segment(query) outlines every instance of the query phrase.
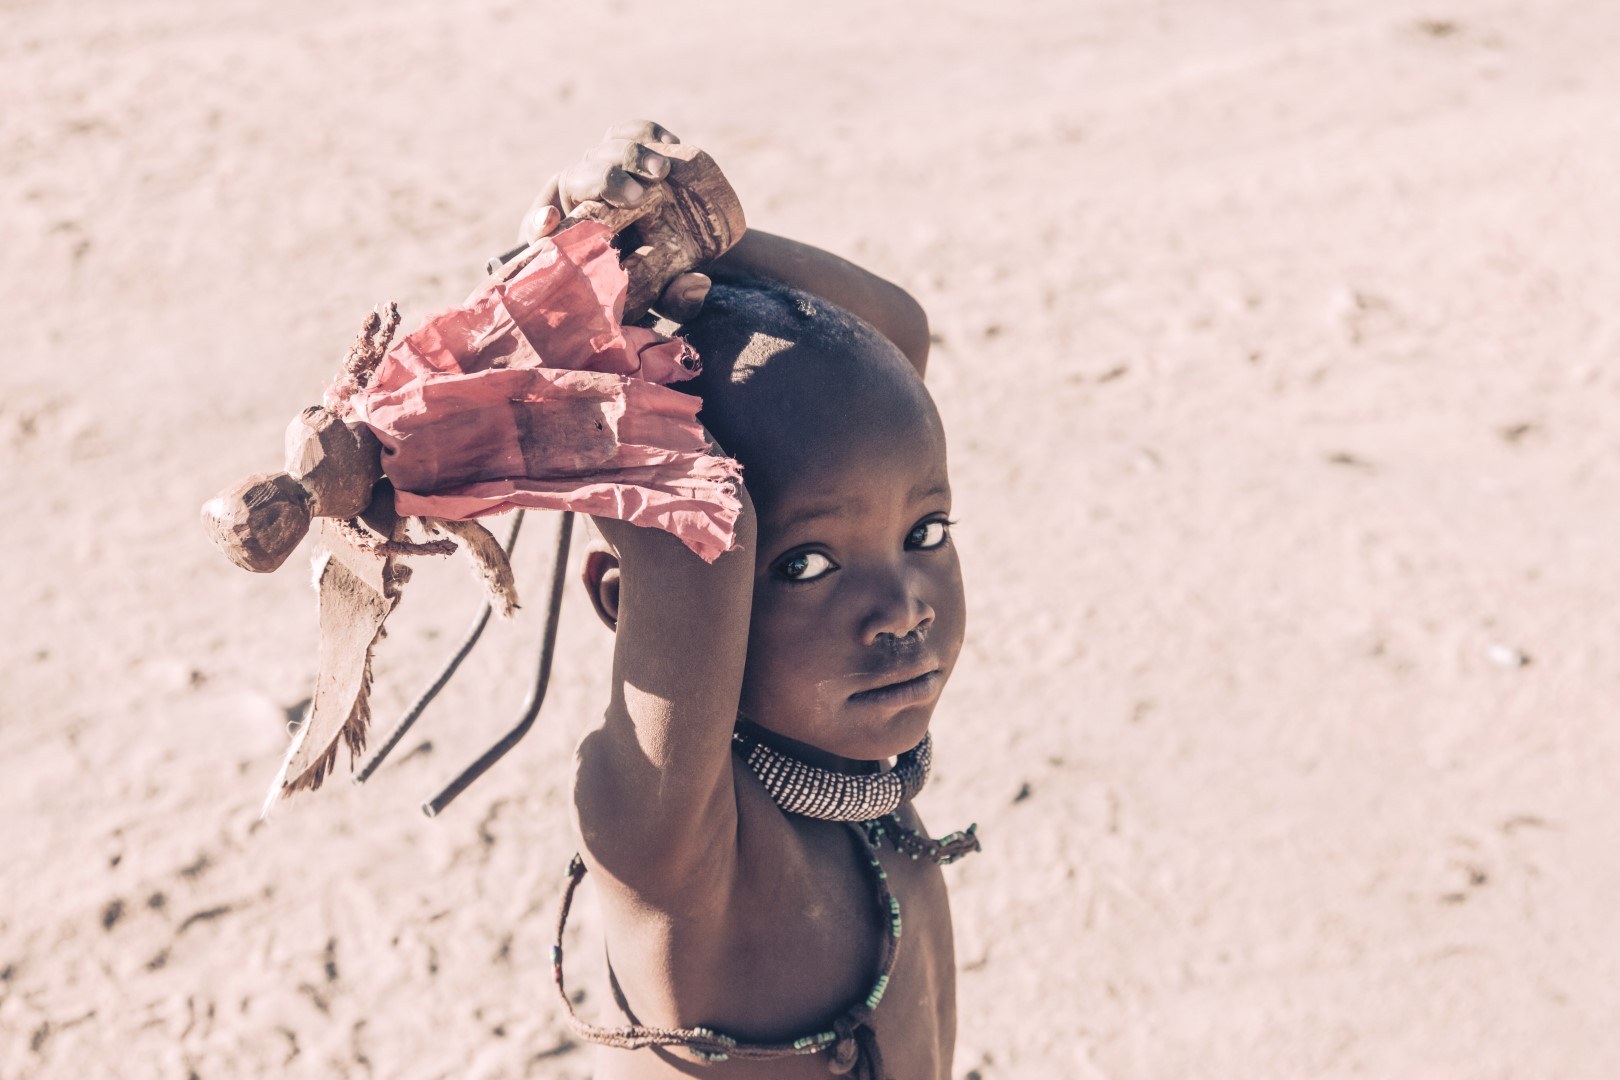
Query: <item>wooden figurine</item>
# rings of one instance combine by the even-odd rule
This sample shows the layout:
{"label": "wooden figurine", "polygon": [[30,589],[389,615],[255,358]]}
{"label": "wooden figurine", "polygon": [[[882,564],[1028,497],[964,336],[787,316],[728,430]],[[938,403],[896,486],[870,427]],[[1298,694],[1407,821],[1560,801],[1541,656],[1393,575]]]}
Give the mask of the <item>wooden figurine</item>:
{"label": "wooden figurine", "polygon": [[[287,433],[284,472],[253,475],[219,493],[202,507],[203,525],[216,545],[236,566],[266,574],[278,568],[308,533],[312,517],[351,519],[370,503],[372,490],[382,475],[377,441],[363,425],[348,425],[322,406],[311,406],[294,420]],[[600,221],[614,234],[629,281],[623,321],[631,324],[646,314],[670,280],[719,256],[740,239],[745,227],[740,203],[725,177],[706,153],[682,143],[659,148],[672,161],[667,181],[650,189],[647,199],[635,208],[616,208],[596,201],[578,205],[561,228],[582,220]],[[374,315],[345,365],[345,375],[361,378],[365,366],[373,367],[386,350],[399,317],[393,312],[384,326]],[[492,262],[494,280],[508,280],[526,267],[551,239],[543,237]]]}
{"label": "wooden figurine", "polygon": [[[321,643],[317,682],[309,711],[289,750],[264,807],[295,791],[318,786],[331,769],[341,742],[350,748],[352,762],[365,746],[372,651],[410,573],[403,560],[413,555],[448,555],[460,547],[471,556],[496,609],[507,615],[517,606],[511,570],[501,545],[476,521],[400,517],[383,465],[382,444],[365,422],[348,422],[324,405],[307,407],[287,428],[283,472],[256,474],[222,491],[202,507],[203,528],[226,556],[243,569],[265,574],[279,568],[316,524],[327,551],[316,561]],[[672,279],[721,255],[740,238],[746,226],[737,196],[712,160],[700,150],[679,144],[659,148],[672,164],[666,182],[652,188],[641,206],[620,209],[595,201],[577,206],[556,232],[494,260],[485,290],[514,280],[567,229],[585,220],[605,225],[626,276],[622,326],[642,319]],[[326,400],[330,404],[362,391],[389,350],[399,318],[396,306],[369,316]],[[414,541],[407,532],[413,521],[429,536]]]}

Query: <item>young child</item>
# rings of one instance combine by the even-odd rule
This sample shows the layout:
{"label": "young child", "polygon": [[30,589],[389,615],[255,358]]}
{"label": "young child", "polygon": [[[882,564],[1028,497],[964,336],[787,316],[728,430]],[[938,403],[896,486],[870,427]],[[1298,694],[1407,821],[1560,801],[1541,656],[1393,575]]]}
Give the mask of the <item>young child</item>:
{"label": "young child", "polygon": [[[914,1080],[949,1077],[956,1024],[952,927],[940,864],[978,847],[971,831],[932,841],[909,801],[927,775],[929,720],[963,643],[966,605],[951,528],[944,431],[922,380],[929,342],[925,313],[905,292],[835,256],[754,230],[704,275],[689,275],[671,284],[661,310],[680,315],[705,370],[690,386],[704,399],[701,417],[718,446],[741,462],[746,482],[736,548],[708,565],[668,533],[596,518],[602,541],[587,553],[583,577],[594,608],[616,635],[611,703],[578,748],[574,803],[582,843],[568,897],[588,869],[600,892],[610,965],[609,983],[592,1000],[615,1002],[615,1014],[575,1028],[602,1046],[596,1075],[605,1078],[699,1075],[787,1078],[836,1074]],[[656,124],[625,124],[547,189],[526,221],[529,240],[579,200],[635,204],[668,172],[658,147],[677,140]]]}

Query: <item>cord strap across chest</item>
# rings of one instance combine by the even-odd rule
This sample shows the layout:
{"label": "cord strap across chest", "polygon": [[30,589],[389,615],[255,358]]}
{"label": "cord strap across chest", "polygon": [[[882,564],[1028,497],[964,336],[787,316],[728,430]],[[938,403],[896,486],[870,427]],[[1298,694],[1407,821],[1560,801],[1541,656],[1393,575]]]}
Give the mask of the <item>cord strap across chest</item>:
{"label": "cord strap across chest", "polygon": [[974,827],[934,840],[902,824],[895,812],[925,785],[931,763],[930,737],[899,757],[894,768],[884,773],[846,775],[807,764],[739,733],[733,747],[784,812],[846,824],[871,874],[880,922],[878,973],[866,995],[842,1011],[827,1027],[790,1040],[752,1043],[708,1027],[662,1028],[637,1024],[598,1026],[579,1018],[567,993],[563,971],[564,933],[574,897],[588,870],[578,853],[570,861],[551,954],[552,974],[570,1028],[581,1040],[625,1050],[655,1047],[684,1049],[703,1061],[770,1060],[828,1052],[829,1072],[859,1080],[888,1080],[870,1018],[885,994],[898,958],[902,929],[900,903],[891,890],[877,851],[885,838],[901,854],[946,865],[981,847]]}

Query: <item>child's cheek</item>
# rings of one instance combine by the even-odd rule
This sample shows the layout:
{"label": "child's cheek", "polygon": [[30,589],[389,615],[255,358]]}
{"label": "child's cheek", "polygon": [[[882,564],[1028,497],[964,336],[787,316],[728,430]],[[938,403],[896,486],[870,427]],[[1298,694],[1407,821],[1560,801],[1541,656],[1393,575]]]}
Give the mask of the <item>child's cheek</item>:
{"label": "child's cheek", "polygon": [[756,603],[751,621],[750,638],[743,693],[743,712],[791,736],[793,732],[781,729],[792,727],[808,735],[807,728],[814,727],[818,718],[834,712],[845,695],[842,656],[833,648],[824,612],[809,604],[774,604],[767,600]]}

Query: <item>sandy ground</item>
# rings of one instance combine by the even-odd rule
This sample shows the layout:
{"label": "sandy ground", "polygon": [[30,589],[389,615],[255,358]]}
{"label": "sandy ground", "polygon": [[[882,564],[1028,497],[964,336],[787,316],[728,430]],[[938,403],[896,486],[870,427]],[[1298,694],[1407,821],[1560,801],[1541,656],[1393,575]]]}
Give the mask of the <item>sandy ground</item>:
{"label": "sandy ground", "polygon": [[[949,870],[959,928],[962,1078],[1378,1077],[1527,1078],[1620,1076],[1620,724],[1620,199],[1620,6],[1568,0],[1410,4],[1384,0],[749,5],[557,4],[9,1],[0,6],[1,475],[11,512],[0,567],[0,867],[0,1075],[7,1077],[586,1077],[590,1055],[567,1037],[544,972],[547,929],[570,845],[563,801],[573,736],[603,698],[609,639],[571,594],[556,685],[536,734],[439,821],[415,807],[510,720],[523,696],[538,631],[533,614],[493,633],[404,757],[364,790],[339,782],[259,825],[255,811],[313,673],[314,609],[301,564],[264,578],[232,569],[201,536],[196,507],[218,487],[277,462],[282,426],[317,393],[370,305],[397,298],[411,321],[464,295],[544,178],[621,116],[652,115],[716,154],[759,224],[856,257],[922,297],[939,338],[930,378],[949,428],[973,618],[967,654],[937,716],[938,770],[922,808],[939,829],[979,821],[988,852]],[[421,570],[380,660],[379,711],[398,711],[477,605],[464,570]],[[518,571],[536,597],[546,572],[544,529],[532,529]]]}

